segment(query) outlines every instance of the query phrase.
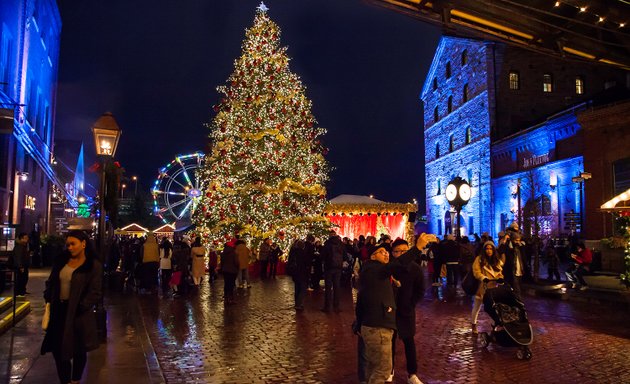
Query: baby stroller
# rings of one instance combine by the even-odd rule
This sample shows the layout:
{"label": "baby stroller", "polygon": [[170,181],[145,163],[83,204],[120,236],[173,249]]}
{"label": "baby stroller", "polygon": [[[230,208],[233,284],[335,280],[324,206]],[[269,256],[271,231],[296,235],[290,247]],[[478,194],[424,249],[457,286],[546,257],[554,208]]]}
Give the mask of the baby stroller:
{"label": "baby stroller", "polygon": [[527,314],[524,305],[516,295],[510,286],[500,280],[493,282],[496,286],[491,288],[487,288],[483,298],[484,310],[494,321],[491,333],[482,332],[480,335],[481,339],[481,346],[485,348],[492,342],[504,347],[518,347],[516,357],[521,360],[523,359],[528,360],[533,356],[529,346],[533,341],[533,334],[531,326],[527,318]]}

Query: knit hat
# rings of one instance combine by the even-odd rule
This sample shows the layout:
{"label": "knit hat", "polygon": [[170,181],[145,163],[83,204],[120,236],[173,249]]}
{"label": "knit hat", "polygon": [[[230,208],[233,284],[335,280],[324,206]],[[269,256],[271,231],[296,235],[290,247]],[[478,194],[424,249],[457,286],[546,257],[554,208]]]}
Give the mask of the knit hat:
{"label": "knit hat", "polygon": [[496,246],[493,241],[486,241],[483,245],[483,246],[482,250],[483,248],[485,251],[486,246],[490,245],[494,248],[496,248]]}

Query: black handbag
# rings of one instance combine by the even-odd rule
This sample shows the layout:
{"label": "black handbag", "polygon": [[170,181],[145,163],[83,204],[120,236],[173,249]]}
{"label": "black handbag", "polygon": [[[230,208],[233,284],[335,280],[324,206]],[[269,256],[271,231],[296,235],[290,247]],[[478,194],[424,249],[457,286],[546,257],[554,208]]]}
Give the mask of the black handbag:
{"label": "black handbag", "polygon": [[471,271],[466,274],[466,275],[462,281],[461,285],[464,292],[468,295],[475,295],[478,289],[479,285],[479,280],[476,279],[472,271]]}

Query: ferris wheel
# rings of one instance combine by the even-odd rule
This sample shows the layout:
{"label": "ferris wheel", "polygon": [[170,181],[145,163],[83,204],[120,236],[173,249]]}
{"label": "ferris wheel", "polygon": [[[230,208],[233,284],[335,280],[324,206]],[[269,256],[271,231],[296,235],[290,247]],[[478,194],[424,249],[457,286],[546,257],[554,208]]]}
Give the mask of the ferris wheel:
{"label": "ferris wheel", "polygon": [[168,223],[184,219],[190,219],[190,215],[195,209],[199,198],[201,194],[196,174],[196,170],[201,166],[204,155],[201,151],[186,155],[177,155],[174,160],[159,170],[159,174],[151,190],[153,197],[153,214],[161,218],[163,222]]}

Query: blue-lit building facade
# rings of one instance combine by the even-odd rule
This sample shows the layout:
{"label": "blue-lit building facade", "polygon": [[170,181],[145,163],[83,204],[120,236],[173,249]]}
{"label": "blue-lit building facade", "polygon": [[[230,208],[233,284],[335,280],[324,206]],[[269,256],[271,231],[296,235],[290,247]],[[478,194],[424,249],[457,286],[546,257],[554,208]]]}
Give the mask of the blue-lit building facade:
{"label": "blue-lit building facade", "polygon": [[[46,231],[50,206],[51,182],[64,191],[63,185],[58,181],[51,165],[53,148],[55,104],[61,27],[61,19],[55,0],[3,0],[0,4],[0,108],[10,111],[14,120],[11,128],[0,133],[0,224],[16,226],[19,231]],[[5,116],[5,123],[10,116]]]}
{"label": "blue-lit building facade", "polygon": [[462,210],[460,224],[462,235],[487,232],[494,236],[515,220],[528,235],[537,227],[539,234],[555,236],[577,229],[564,219],[583,211],[585,195],[582,184],[572,182],[584,171],[584,146],[583,131],[578,121],[579,114],[586,109],[593,97],[611,87],[626,85],[626,72],[615,68],[579,62],[564,61],[500,43],[473,39],[445,36],[440,41],[421,93],[424,110],[425,167],[426,185],[426,211],[429,231],[441,235],[454,232],[454,213],[445,197],[446,184],[458,175],[472,184],[472,198]]}

